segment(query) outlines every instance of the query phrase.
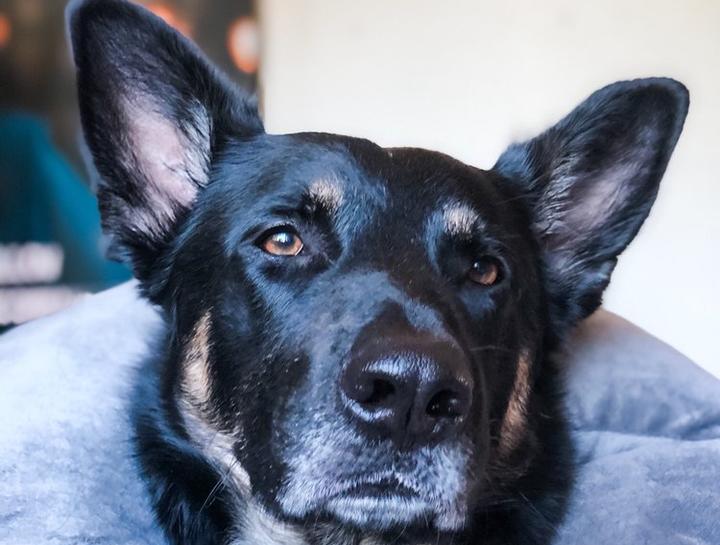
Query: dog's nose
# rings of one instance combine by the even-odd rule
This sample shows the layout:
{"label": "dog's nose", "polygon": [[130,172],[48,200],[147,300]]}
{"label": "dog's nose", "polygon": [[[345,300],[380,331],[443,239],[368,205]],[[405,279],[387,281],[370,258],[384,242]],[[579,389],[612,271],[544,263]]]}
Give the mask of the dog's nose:
{"label": "dog's nose", "polygon": [[446,358],[440,359],[421,353],[405,352],[370,358],[352,358],[341,376],[341,397],[346,410],[354,421],[370,434],[390,438],[398,447],[403,448],[435,442],[458,431],[468,417],[472,402],[473,380],[468,368],[457,358]]}

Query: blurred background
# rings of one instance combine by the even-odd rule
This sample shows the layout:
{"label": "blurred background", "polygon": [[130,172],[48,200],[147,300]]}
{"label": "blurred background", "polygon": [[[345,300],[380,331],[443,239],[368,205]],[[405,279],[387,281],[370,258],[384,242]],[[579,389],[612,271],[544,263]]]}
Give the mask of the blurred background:
{"label": "blurred background", "polygon": [[[683,80],[691,92],[691,111],[651,216],[637,239],[621,259],[605,301],[607,308],[642,326],[720,377],[720,281],[720,178],[717,157],[720,146],[720,3],[716,0],[605,0],[601,2],[468,0],[441,2],[426,0],[165,0],[143,3],[194,40],[239,83],[258,92],[269,132],[316,130],[365,136],[383,145],[415,145],[440,150],[482,168],[490,168],[509,141],[530,137],[554,122],[594,90],[614,80],[661,75]],[[64,39],[63,0],[0,0],[0,324],[11,324],[59,308],[80,295],[128,279],[127,269],[104,260],[97,215],[80,156],[73,74]]]}
{"label": "blurred background", "polygon": [[[60,309],[85,294],[106,288],[130,278],[130,272],[125,266],[105,259],[105,245],[100,229],[98,212],[84,166],[76,95],[74,70],[65,37],[64,0],[0,0],[0,331],[22,322]],[[250,0],[206,1],[202,0],[144,1],[145,6],[200,44],[203,50],[239,84],[255,92],[258,61],[258,41],[255,7]]]}

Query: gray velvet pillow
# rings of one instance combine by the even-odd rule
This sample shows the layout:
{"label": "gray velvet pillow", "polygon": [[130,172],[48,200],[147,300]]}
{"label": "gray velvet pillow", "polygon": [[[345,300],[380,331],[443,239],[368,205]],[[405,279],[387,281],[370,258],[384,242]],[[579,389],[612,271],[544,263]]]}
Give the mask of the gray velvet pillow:
{"label": "gray velvet pillow", "polygon": [[[88,298],[63,313],[16,328],[0,338],[0,544],[52,544],[105,543],[121,545],[163,543],[162,536],[152,519],[147,496],[134,467],[126,407],[133,369],[147,349],[147,341],[161,325],[156,313],[136,296],[134,284],[128,284]],[[669,347],[620,318],[601,310],[583,324],[567,348],[568,399],[581,462],[579,479],[568,518],[559,531],[558,544],[693,544],[720,544],[720,382]]]}

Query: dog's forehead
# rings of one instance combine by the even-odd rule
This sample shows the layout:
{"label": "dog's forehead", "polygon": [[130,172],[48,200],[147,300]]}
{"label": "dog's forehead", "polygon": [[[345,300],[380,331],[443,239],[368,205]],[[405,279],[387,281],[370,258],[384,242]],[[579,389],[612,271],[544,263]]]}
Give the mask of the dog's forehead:
{"label": "dog's forehead", "polygon": [[496,193],[491,176],[486,172],[470,166],[442,153],[419,148],[385,148],[385,152],[390,159],[390,168],[386,180],[392,194],[396,197],[395,203],[404,208],[417,208],[419,213],[425,217],[432,216],[437,217],[449,232],[456,234],[466,230],[478,220],[492,216],[496,201]]}
{"label": "dog's forehead", "polygon": [[454,158],[439,152],[421,148],[399,147],[384,148],[374,145],[368,146],[361,140],[346,138],[345,144],[349,154],[365,175],[363,179],[376,178],[387,187],[389,194],[396,196],[395,203],[415,203],[423,205],[431,204],[435,208],[442,208],[448,202],[465,202],[467,206],[471,206],[475,196],[491,180],[486,172],[472,167]]}
{"label": "dog's forehead", "polygon": [[[491,177],[484,171],[474,168],[441,153],[417,148],[383,148],[367,140],[323,133],[303,133],[290,135],[267,135],[249,144],[245,142],[226,156],[225,178],[231,178],[233,191],[244,194],[257,210],[309,200],[334,213],[361,208],[368,214],[373,210],[380,212],[382,217],[392,218],[394,223],[415,222],[431,216],[439,217],[448,230],[454,233],[467,229],[477,218],[485,215],[493,205]],[[246,187],[238,180],[250,180]]]}

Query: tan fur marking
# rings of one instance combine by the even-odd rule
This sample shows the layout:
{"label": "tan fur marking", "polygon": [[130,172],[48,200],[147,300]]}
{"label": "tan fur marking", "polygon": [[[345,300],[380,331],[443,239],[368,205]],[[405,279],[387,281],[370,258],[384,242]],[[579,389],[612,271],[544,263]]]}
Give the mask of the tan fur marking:
{"label": "tan fur marking", "polygon": [[462,204],[457,204],[444,207],[443,212],[443,218],[446,231],[452,235],[460,235],[473,233],[472,232],[478,217],[476,212],[471,208]]}
{"label": "tan fur marking", "polygon": [[530,393],[530,356],[527,351],[523,351],[518,361],[514,385],[511,394],[501,428],[499,449],[502,454],[507,454],[519,446],[525,433],[527,414],[527,405]]}
{"label": "tan fur marking", "polygon": [[207,405],[211,392],[211,383],[209,367],[210,312],[206,312],[197,323],[190,339],[185,347],[182,363],[182,378],[180,398],[178,402],[178,408],[183,419],[187,432],[195,446],[201,450],[209,460],[216,464],[222,475],[233,483],[236,490],[243,495],[250,494],[250,480],[247,473],[238,462],[233,452],[234,439],[231,435],[224,432],[215,424],[207,409]]}
{"label": "tan fur marking", "polygon": [[335,211],[341,206],[343,199],[343,195],[341,187],[336,181],[328,179],[319,179],[314,181],[310,184],[308,192],[310,197],[325,207],[330,211]]}
{"label": "tan fur marking", "polygon": [[186,346],[183,361],[183,372],[182,389],[192,402],[200,407],[206,404],[209,398],[211,385],[209,369],[209,361],[210,312],[203,315],[194,328],[192,337]]}

